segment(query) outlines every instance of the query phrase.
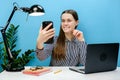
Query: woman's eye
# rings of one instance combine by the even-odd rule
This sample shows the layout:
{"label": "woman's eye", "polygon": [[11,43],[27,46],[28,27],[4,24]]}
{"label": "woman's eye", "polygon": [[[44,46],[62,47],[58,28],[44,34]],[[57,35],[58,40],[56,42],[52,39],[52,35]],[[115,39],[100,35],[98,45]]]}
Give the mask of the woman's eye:
{"label": "woman's eye", "polygon": [[62,22],[65,22],[65,20],[62,20]]}
{"label": "woman's eye", "polygon": [[71,20],[66,20],[69,22],[71,22]]}

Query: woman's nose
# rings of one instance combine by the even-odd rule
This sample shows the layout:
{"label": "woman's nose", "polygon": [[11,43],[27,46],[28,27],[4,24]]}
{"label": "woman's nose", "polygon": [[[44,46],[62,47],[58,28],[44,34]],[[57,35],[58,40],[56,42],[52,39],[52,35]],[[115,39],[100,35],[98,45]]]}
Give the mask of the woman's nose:
{"label": "woman's nose", "polygon": [[64,22],[64,25],[68,25],[68,22]]}

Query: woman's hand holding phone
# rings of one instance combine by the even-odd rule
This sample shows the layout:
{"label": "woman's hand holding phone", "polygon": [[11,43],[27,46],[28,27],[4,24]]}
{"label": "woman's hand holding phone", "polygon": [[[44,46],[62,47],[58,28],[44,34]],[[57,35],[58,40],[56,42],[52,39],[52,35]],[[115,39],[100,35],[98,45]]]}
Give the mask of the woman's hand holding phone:
{"label": "woman's hand holding phone", "polygon": [[54,23],[50,23],[45,27],[43,29],[43,26],[40,27],[40,29],[37,41],[38,47],[39,48],[41,49],[42,48],[44,43],[45,43],[50,39],[54,37],[55,32],[54,28],[50,28],[53,24]]}
{"label": "woman's hand holding phone", "polygon": [[[50,30],[53,29],[53,22],[52,21],[44,21],[42,22],[42,28],[47,30],[46,31],[48,31]],[[47,41],[44,42],[45,44],[50,44],[53,43],[54,40],[54,37],[50,37],[52,35],[48,34],[48,37],[49,39]],[[51,24],[50,27],[47,28],[47,29],[46,28],[50,24]],[[52,34],[50,31],[51,34]],[[52,24],[51,23],[52,23]],[[50,37],[50,38],[49,38]]]}

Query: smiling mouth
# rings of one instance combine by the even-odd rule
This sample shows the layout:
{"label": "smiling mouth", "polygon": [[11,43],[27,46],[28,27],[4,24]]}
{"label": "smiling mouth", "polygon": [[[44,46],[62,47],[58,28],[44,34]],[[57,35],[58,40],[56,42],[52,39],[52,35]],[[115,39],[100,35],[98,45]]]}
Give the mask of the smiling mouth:
{"label": "smiling mouth", "polygon": [[70,29],[70,27],[64,27],[64,29]]}

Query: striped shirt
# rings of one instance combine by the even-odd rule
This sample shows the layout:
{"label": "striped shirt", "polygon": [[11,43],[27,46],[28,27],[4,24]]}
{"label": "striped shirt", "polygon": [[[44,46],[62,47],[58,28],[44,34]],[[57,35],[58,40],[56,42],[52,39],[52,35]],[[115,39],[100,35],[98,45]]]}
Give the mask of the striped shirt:
{"label": "striped shirt", "polygon": [[[86,56],[86,52],[87,44],[83,41],[78,41],[78,39],[74,38],[74,39],[70,41],[68,40],[65,41],[66,47],[66,54],[65,59],[60,60],[56,60],[52,58],[51,59],[51,63],[49,63],[53,66],[76,66],[80,64],[83,65],[85,64]],[[54,38],[54,43],[52,44],[47,44],[45,45],[43,50],[37,49],[36,48],[36,52],[38,59],[43,60],[49,57],[50,56],[51,56],[54,46],[56,43],[57,37]]]}

